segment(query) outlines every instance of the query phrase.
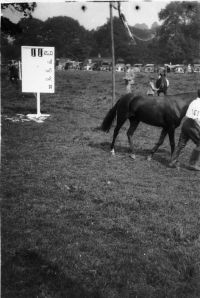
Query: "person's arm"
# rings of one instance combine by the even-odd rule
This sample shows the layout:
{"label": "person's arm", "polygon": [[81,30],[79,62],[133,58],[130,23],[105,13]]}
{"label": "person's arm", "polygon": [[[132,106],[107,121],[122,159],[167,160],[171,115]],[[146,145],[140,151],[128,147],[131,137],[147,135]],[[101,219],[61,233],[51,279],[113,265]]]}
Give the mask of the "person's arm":
{"label": "person's arm", "polygon": [[192,102],[189,106],[186,113],[186,117],[194,119],[193,108],[194,110],[194,102]]}
{"label": "person's arm", "polygon": [[150,82],[151,89],[154,91],[158,91],[157,90],[155,87],[153,82]]}

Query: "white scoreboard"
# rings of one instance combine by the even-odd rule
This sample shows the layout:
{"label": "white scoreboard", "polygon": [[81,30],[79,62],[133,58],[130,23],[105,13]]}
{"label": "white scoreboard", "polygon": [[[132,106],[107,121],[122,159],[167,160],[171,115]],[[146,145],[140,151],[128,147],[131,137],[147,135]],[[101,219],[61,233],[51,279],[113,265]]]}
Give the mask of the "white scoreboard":
{"label": "white scoreboard", "polygon": [[55,93],[55,52],[54,47],[30,46],[21,46],[22,68],[22,92],[50,93]]}

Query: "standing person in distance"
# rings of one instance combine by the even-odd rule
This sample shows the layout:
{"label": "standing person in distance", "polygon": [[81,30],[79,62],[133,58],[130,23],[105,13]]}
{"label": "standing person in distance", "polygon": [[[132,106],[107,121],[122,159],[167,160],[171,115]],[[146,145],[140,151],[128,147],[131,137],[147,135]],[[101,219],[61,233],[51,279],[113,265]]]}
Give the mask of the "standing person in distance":
{"label": "standing person in distance", "polygon": [[128,67],[126,71],[126,74],[124,78],[126,87],[126,93],[131,93],[132,91],[132,87],[135,83],[135,74],[133,70],[129,67]]}

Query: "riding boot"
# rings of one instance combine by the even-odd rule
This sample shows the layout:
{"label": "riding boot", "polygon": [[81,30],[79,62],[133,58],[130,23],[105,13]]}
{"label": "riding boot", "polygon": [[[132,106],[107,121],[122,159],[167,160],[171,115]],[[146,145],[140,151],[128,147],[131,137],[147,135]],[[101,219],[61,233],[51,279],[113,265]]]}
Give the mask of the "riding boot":
{"label": "riding boot", "polygon": [[191,170],[200,171],[200,166],[197,165],[198,162],[200,157],[200,150],[198,149],[194,149],[192,152],[189,163],[189,169]]}
{"label": "riding boot", "polygon": [[187,139],[184,134],[185,133],[181,132],[178,143],[177,147],[174,152],[172,156],[171,160],[169,164],[169,167],[174,168],[179,167],[180,165],[179,160],[178,162],[179,156],[180,154],[186,145],[188,140]]}

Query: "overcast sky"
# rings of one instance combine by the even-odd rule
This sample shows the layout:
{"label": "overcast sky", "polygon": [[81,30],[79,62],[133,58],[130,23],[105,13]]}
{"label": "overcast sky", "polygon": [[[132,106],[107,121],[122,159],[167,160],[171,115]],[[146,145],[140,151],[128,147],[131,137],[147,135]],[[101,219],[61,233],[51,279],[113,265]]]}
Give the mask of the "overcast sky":
{"label": "overcast sky", "polygon": [[[47,1],[43,1],[41,2],[37,2],[37,7],[33,13],[33,17],[43,20],[43,21],[50,17],[59,16],[68,16],[74,19],[79,21],[80,25],[84,26],[88,30],[95,29],[99,26],[101,26],[106,23],[109,16],[109,3],[104,1],[100,3],[98,2],[79,2]],[[129,24],[129,25],[133,26],[137,23],[146,23],[150,27],[154,21],[159,23],[158,12],[167,5],[168,1],[157,1],[134,1],[122,2],[121,7],[124,14]],[[2,14],[5,16],[9,16],[13,21],[17,21],[18,17],[16,13],[10,12],[7,14]],[[113,15],[118,16],[118,11],[113,9]],[[84,10],[81,8],[84,6]],[[2,2],[7,2],[3,0]],[[17,2],[16,0],[13,2]]]}

